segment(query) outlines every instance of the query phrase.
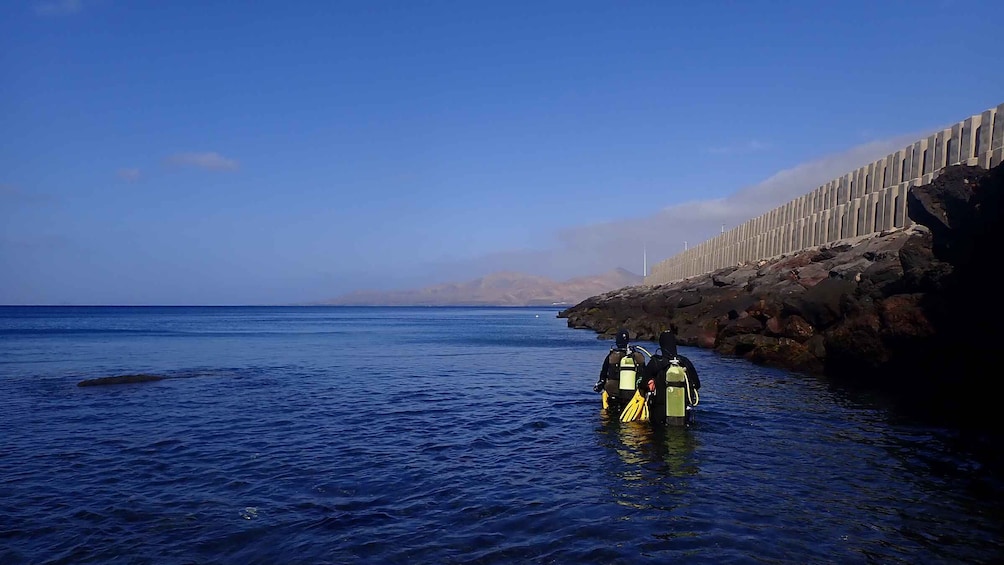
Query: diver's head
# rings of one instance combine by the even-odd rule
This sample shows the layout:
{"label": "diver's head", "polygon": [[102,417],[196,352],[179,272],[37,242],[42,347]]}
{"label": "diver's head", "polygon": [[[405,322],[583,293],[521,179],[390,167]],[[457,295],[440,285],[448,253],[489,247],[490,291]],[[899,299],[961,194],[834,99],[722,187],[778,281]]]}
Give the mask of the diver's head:
{"label": "diver's head", "polygon": [[664,356],[677,356],[677,347],[676,338],[672,331],[666,330],[661,333],[659,339],[659,344]]}
{"label": "diver's head", "polygon": [[620,329],[616,335],[615,343],[618,348],[626,348],[629,342],[629,334],[628,330],[624,329]]}

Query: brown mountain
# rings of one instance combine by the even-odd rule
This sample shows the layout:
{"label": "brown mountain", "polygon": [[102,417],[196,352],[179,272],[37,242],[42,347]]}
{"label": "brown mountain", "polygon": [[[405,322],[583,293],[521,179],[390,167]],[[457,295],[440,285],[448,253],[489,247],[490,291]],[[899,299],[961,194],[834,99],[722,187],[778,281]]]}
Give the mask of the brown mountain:
{"label": "brown mountain", "polygon": [[388,291],[357,291],[318,303],[323,305],[392,306],[514,306],[569,305],[576,304],[589,297],[629,286],[640,284],[643,277],[622,269],[616,269],[601,275],[579,277],[560,282],[544,277],[512,272],[499,272],[466,282],[441,284],[414,290]]}

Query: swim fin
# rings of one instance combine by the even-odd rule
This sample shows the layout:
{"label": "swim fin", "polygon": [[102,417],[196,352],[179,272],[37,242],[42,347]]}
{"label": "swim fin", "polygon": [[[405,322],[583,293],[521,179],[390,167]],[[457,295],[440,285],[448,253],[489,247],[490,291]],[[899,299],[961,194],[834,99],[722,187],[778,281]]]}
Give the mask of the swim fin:
{"label": "swim fin", "polygon": [[609,403],[608,399],[609,397],[608,393],[604,390],[601,395],[602,401],[602,408],[605,410],[609,408]]}
{"label": "swim fin", "polygon": [[622,412],[620,418],[621,422],[628,422],[642,419],[642,412],[645,411],[645,417],[647,420],[646,399],[637,390],[635,394]]}

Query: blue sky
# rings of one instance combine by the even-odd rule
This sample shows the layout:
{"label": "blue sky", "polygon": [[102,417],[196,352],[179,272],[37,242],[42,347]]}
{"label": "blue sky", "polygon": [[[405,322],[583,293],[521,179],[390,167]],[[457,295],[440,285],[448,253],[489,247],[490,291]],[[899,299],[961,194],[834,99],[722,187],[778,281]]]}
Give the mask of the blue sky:
{"label": "blue sky", "polygon": [[408,288],[514,270],[561,279],[621,267],[641,273],[641,247],[649,249],[649,264],[758,214],[938,128],[1004,102],[999,29],[1004,7],[999,1],[828,2],[479,2],[473,1],[278,2],[74,0],[13,0],[0,7],[0,304],[280,304],[320,300],[354,290]]}

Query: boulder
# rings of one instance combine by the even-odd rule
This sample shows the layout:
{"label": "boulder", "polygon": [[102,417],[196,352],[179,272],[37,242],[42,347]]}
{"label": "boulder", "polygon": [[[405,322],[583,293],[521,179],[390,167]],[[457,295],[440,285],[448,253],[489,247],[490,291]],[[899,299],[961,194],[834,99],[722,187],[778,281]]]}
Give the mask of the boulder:
{"label": "boulder", "polygon": [[158,381],[167,378],[161,376],[146,374],[128,374],[126,375],[112,376],[89,379],[79,382],[77,387],[97,386],[140,383]]}

